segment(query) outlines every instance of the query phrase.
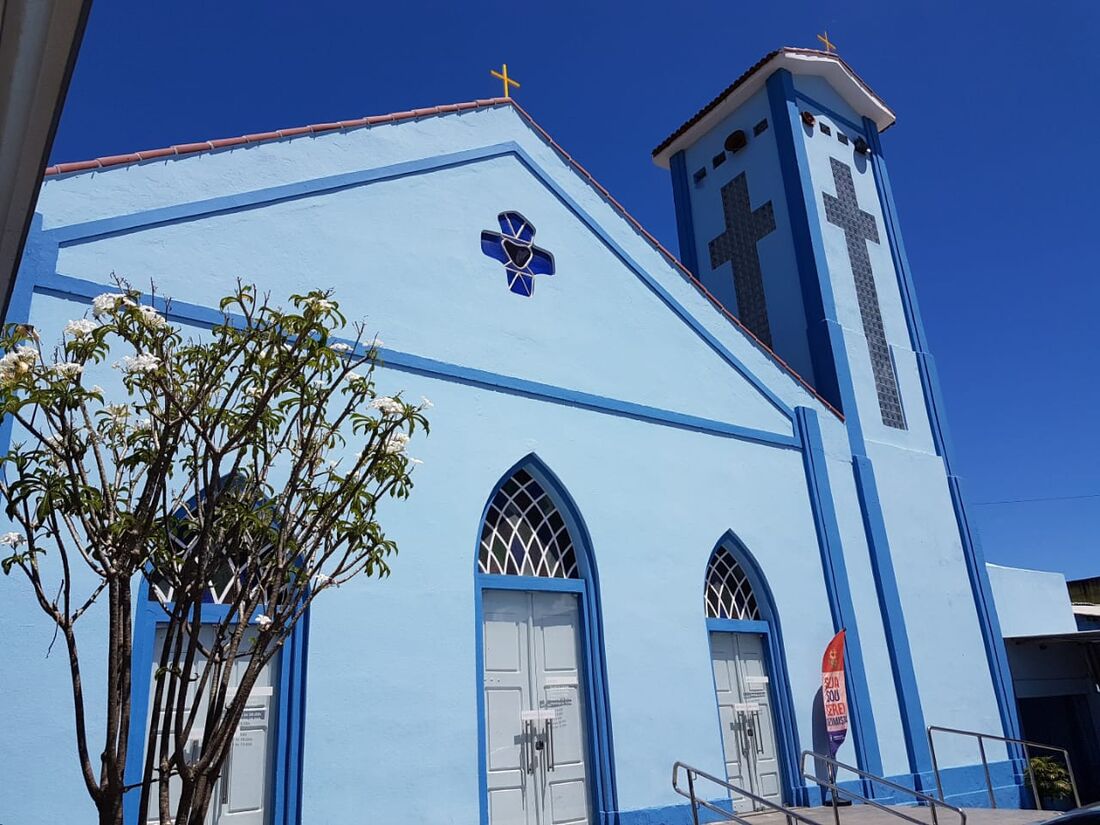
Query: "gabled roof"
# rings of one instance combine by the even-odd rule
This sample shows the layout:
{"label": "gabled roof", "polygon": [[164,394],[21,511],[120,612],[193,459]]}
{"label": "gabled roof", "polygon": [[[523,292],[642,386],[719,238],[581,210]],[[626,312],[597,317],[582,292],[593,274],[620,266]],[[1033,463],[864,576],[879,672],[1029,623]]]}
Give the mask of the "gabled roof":
{"label": "gabled roof", "polygon": [[689,146],[761,88],[769,76],[779,69],[786,69],[797,75],[813,75],[823,77],[857,113],[872,120],[880,133],[894,123],[897,117],[883,100],[835,53],[795,47],[783,47],[767,54],[657,146],[652,153],[655,164],[668,169],[670,156],[680,149]]}
{"label": "gabled roof", "polygon": [[57,164],[46,169],[45,176],[58,176],[89,172],[134,164],[161,158],[180,157],[266,142],[393,123],[475,110],[508,107],[513,108],[537,135],[549,146],[605,200],[676,270],[706,298],[708,302],[816,399],[839,418],[843,419],[843,414],[834,407],[774,351],[760,340],[719,302],[685,266],[651,234],[580,164],[559,145],[550,136],[513,98],[492,98],[463,103],[443,105],[351,120],[317,124],[252,134],[231,138],[216,139],[99,158],[92,160]]}

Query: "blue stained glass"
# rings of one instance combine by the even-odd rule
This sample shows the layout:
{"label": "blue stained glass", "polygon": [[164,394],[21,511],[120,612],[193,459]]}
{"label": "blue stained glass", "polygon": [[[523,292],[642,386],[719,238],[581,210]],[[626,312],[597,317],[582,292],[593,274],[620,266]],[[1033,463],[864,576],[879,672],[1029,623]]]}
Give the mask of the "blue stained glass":
{"label": "blue stained glass", "polygon": [[501,232],[483,231],[481,237],[481,245],[483,253],[502,263],[505,268],[509,289],[514,293],[528,297],[533,295],[534,275],[552,275],[556,272],[552,253],[533,245],[535,229],[531,223],[518,212],[510,211],[497,215]]}

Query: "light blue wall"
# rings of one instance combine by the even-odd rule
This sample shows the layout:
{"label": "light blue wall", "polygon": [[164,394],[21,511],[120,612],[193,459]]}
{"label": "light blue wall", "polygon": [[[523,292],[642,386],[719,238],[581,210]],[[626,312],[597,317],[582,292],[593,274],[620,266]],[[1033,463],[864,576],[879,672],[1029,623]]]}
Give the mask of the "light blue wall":
{"label": "light blue wall", "polygon": [[[93,293],[115,272],[192,305],[213,305],[238,276],[261,284],[275,295],[333,286],[351,318],[364,317],[386,342],[383,387],[433,399],[432,436],[410,450],[423,461],[412,502],[387,509],[385,523],[402,548],[390,581],[355,581],[318,603],[311,620],[305,768],[305,822],[338,821],[353,811],[409,822],[474,822],[479,812],[473,566],[479,516],[502,471],[535,452],[566,485],[590,533],[600,580],[619,807],[627,812],[675,804],[668,769],[676,758],[720,774],[722,758],[702,601],[704,567],[715,542],[731,529],[760,563],[781,617],[800,749],[813,746],[811,704],[818,687],[821,652],[834,631],[802,461],[789,412],[800,404],[818,411],[885,771],[905,770],[897,701],[843,424],[728,321],[509,108],[500,108],[50,179],[39,198],[44,228],[28,244],[47,265],[29,317],[48,339],[85,310],[66,291]],[[930,683],[941,680],[944,657],[952,660],[952,687],[928,692],[930,722],[972,709],[980,716],[990,701],[982,687],[983,655],[963,625],[975,618],[951,603],[966,582],[946,533],[951,510],[927,453],[913,466],[884,453],[882,463],[894,555],[912,557],[905,600],[914,635],[930,634],[943,654],[923,661]],[[0,760],[62,765],[32,793],[0,797],[0,822],[78,821],[88,810],[65,736],[70,724],[58,656],[37,665],[50,633],[14,580],[1,579],[1,615],[0,660],[29,663],[5,670],[0,686],[13,709],[0,746]],[[509,293],[500,264],[481,254],[478,237],[505,209],[524,212],[556,259],[557,275],[538,278],[531,299]],[[777,174],[760,151],[760,182]],[[946,550],[927,563],[929,543]],[[839,758],[856,761],[850,740]],[[789,255],[778,241],[765,254]],[[970,757],[947,754],[949,766]]]}
{"label": "light blue wall", "polygon": [[1004,637],[1029,636],[1049,634],[1074,633],[1078,629],[1064,575],[1060,573],[986,564]]}

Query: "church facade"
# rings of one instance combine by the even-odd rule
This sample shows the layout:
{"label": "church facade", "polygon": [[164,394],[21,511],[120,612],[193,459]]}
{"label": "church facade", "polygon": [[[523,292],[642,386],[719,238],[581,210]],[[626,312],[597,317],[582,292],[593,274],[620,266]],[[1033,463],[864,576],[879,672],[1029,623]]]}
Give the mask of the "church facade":
{"label": "church facade", "polygon": [[[818,798],[800,755],[825,750],[819,668],[826,643],[844,628],[851,731],[837,758],[911,787],[934,788],[927,725],[1017,735],[1010,676],[980,548],[963,502],[879,136],[895,119],[889,107],[835,54],[787,48],[768,55],[655,149],[654,161],[670,171],[681,246],[677,262],[512,100],[496,99],[71,164],[48,170],[7,321],[32,323],[48,343],[119,275],[171,297],[170,320],[198,333],[216,318],[217,302],[239,276],[280,298],[307,288],[332,288],[349,318],[363,317],[383,341],[380,388],[432,399],[432,434],[409,448],[422,461],[411,500],[383,515],[401,550],[388,581],[356,580],[318,600],[296,640],[272,667],[212,818],[223,825],[333,823],[355,818],[420,823],[669,825],[691,821],[669,778],[678,759],[778,803],[803,804]],[[90,811],[73,754],[67,675],[58,655],[44,658],[52,631],[19,581],[0,579],[0,693],[6,716],[0,763],[38,765],[0,798],[0,822],[85,821]],[[949,802],[978,802],[985,790],[976,747],[950,739],[936,745]],[[138,609],[138,670],[152,668],[156,611]],[[1020,785],[1018,765],[991,747],[992,778],[1007,799]],[[81,645],[93,657],[103,637],[90,626]]]}

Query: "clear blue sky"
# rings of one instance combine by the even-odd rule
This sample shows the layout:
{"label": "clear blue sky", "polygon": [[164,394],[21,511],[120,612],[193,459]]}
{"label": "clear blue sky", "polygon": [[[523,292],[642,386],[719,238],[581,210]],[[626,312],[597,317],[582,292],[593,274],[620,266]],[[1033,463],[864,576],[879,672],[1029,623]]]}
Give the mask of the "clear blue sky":
{"label": "clear blue sky", "polygon": [[[516,96],[538,121],[668,247],[677,248],[669,181],[648,157],[659,141],[766,52],[780,45],[816,46],[815,33],[827,29],[844,57],[900,116],[883,138],[925,323],[939,367],[958,458],[990,561],[1064,571],[1072,577],[1100,575],[1100,341],[1100,103],[1100,2],[878,3],[856,2],[570,2],[536,3],[199,0],[183,3],[96,0],[53,153],[53,161],[69,161],[179,143],[494,96],[501,87],[487,72],[504,61],[523,86]],[[1005,504],[979,504],[1020,499],[1055,499]]]}

